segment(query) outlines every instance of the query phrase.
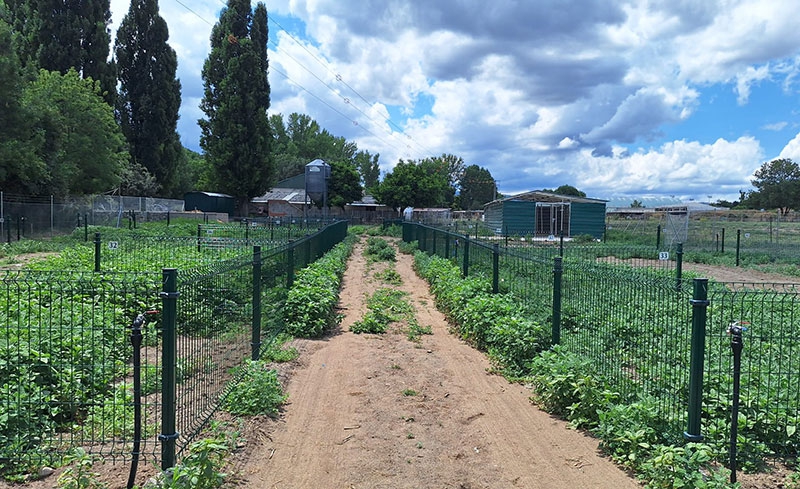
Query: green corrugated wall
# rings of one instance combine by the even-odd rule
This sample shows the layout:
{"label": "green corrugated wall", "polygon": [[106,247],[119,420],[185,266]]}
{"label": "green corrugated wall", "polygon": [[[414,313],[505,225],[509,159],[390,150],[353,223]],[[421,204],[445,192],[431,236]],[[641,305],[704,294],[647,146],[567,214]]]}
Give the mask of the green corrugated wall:
{"label": "green corrugated wall", "polygon": [[571,203],[570,224],[570,236],[575,237],[581,235],[590,235],[597,239],[602,239],[605,229],[605,203],[576,203]]}
{"label": "green corrugated wall", "polygon": [[517,201],[512,200],[508,201],[504,201],[503,214],[503,232],[508,235],[525,236],[534,235],[535,231],[535,219],[536,203],[531,201]]}

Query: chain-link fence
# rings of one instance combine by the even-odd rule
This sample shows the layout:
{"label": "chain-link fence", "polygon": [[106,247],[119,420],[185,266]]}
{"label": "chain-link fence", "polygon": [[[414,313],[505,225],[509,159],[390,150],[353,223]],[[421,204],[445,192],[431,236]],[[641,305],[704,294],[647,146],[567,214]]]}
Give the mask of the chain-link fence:
{"label": "chain-link fence", "polygon": [[85,224],[120,227],[128,224],[128,220],[135,216],[141,221],[165,220],[170,213],[182,212],[184,208],[183,200],[101,195],[87,196],[73,196],[61,198],[51,196],[37,197],[0,192],[0,241],[18,240],[22,238],[49,237],[56,235],[69,233]]}

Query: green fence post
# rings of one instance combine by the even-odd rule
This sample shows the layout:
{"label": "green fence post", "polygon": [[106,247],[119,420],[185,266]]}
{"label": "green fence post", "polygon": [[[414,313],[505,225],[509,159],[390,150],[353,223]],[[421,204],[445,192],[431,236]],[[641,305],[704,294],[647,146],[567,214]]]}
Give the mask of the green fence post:
{"label": "green fence post", "polygon": [[723,227],[721,231],[721,253],[723,253],[724,255],[725,249],[725,228]]}
{"label": "green fence post", "polygon": [[162,393],[161,432],[158,436],[158,440],[162,442],[161,469],[166,470],[175,465],[176,457],[176,442],[179,436],[176,430],[176,379],[177,357],[177,301],[179,294],[177,290],[177,269],[165,267],[162,271],[162,337],[163,345],[161,363],[162,361]]}
{"label": "green fence post", "polygon": [[96,231],[94,241],[94,272],[100,272],[101,266],[101,233],[97,232]]}
{"label": "green fence post", "polygon": [[737,267],[740,265],[740,250],[741,234],[741,230],[740,228],[737,232],[736,253],[735,263]]}
{"label": "green fence post", "polygon": [[683,433],[686,440],[692,442],[698,442],[703,440],[703,436],[700,432],[701,424],[703,379],[707,310],[710,303],[707,298],[708,290],[708,279],[699,278],[693,280],[693,297],[690,302],[692,306],[692,322],[689,387],[688,426],[687,431]]}
{"label": "green fence post", "polygon": [[421,251],[427,252],[427,230],[424,226],[420,226],[420,232],[419,247]]}
{"label": "green fence post", "polygon": [[495,243],[493,246],[493,265],[492,286],[492,290],[495,295],[499,292],[499,244]]}
{"label": "green fence post", "polygon": [[200,252],[201,250],[201,238],[202,228],[202,224],[198,224],[197,227],[197,251]]}
{"label": "green fence post", "polygon": [[295,266],[294,261],[294,246],[291,242],[287,250],[287,289],[289,289],[293,286],[294,278],[294,270]]}
{"label": "green fence post", "polygon": [[662,226],[659,224],[657,228],[657,236],[656,247],[656,251],[660,251],[661,239]]}
{"label": "green fence post", "polygon": [[305,267],[312,263],[312,241],[309,235],[306,233],[304,244],[304,261],[303,266]]}
{"label": "green fence post", "polygon": [[445,245],[444,257],[449,260],[450,258],[450,233],[446,231],[445,236],[445,241],[444,245]]}
{"label": "green fence post", "polygon": [[432,232],[432,255],[436,255],[437,253],[437,236],[438,232],[437,229],[433,229]]}
{"label": "green fence post", "polygon": [[252,360],[259,360],[260,354],[261,343],[260,339],[261,335],[261,295],[262,289],[261,285],[262,273],[262,258],[260,246],[253,246],[253,287],[252,330],[252,339],[251,343],[252,353]]}
{"label": "green fence post", "polygon": [[468,277],[469,267],[469,249],[470,239],[466,234],[464,238],[462,273],[464,278]]}
{"label": "green fence post", "polygon": [[563,268],[562,257],[558,256],[554,257],[553,278],[553,292],[552,315],[552,345],[554,346],[560,344],[560,336],[561,300]]}
{"label": "green fence post", "polygon": [[682,275],[682,271],[683,249],[683,243],[677,243],[676,260],[676,290],[681,291]]}

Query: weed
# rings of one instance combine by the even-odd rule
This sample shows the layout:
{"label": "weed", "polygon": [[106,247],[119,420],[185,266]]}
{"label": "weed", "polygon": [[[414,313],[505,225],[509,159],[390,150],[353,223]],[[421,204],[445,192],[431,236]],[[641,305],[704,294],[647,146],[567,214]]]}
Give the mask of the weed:
{"label": "weed", "polygon": [[411,341],[418,341],[421,335],[433,335],[432,327],[428,325],[426,326],[422,326],[418,323],[414,317],[408,318],[408,325],[407,338]]}
{"label": "weed", "polygon": [[376,291],[367,301],[367,306],[369,310],[360,321],[355,322],[349,329],[355,333],[371,333],[376,334],[385,333],[389,324],[393,322],[399,321],[413,313],[413,308],[404,299],[405,293],[396,289],[382,288]]}
{"label": "weed", "polygon": [[391,268],[388,268],[383,271],[375,273],[375,277],[387,284],[392,285],[398,286],[402,284],[402,278],[399,273],[395,270]]}
{"label": "weed", "polygon": [[163,474],[157,486],[164,489],[215,489],[222,485],[226,476],[221,470],[232,447],[228,440],[221,438],[205,439],[192,443],[189,448],[189,455],[184,458],[180,464]]}
{"label": "weed", "polygon": [[267,362],[248,360],[239,370],[236,376],[238,380],[229,384],[223,403],[224,409],[235,415],[250,415],[265,414],[273,416],[278,413],[278,409],[287,399],[278,380],[276,371],[268,368]]}
{"label": "weed", "polygon": [[81,448],[77,448],[65,460],[69,466],[59,476],[57,480],[57,487],[65,489],[103,489],[108,487],[108,485],[97,480],[98,474],[93,471],[94,457]]}
{"label": "weed", "polygon": [[295,359],[300,355],[297,349],[293,347],[283,348],[284,344],[292,340],[292,336],[282,333],[276,336],[273,340],[268,343],[261,355],[261,360],[279,363],[288,362]]}
{"label": "weed", "polygon": [[414,389],[407,388],[402,391],[402,395],[405,396],[409,397],[410,396],[415,396],[418,394],[417,391],[413,390]]}
{"label": "weed", "polygon": [[364,252],[369,261],[387,261],[392,262],[396,261],[396,254],[394,248],[385,239],[377,237],[371,236],[367,238],[367,244]]}

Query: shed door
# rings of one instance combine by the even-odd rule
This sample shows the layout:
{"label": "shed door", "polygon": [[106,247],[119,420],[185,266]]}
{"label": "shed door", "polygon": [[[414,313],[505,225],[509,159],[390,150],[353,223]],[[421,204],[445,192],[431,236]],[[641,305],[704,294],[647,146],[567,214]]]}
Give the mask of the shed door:
{"label": "shed door", "polygon": [[537,203],[535,219],[536,219],[536,235],[547,236],[559,236],[563,230],[565,235],[569,236],[569,203]]}

